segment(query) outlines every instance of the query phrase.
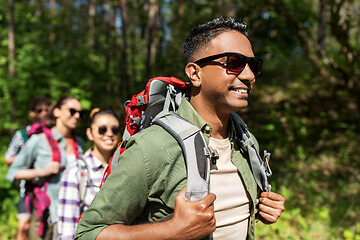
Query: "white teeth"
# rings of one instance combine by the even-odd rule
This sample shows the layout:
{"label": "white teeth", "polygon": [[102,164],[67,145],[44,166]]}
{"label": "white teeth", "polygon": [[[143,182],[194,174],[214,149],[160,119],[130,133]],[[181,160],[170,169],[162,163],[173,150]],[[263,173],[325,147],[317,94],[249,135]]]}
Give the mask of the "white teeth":
{"label": "white teeth", "polygon": [[105,143],[108,144],[112,144],[113,142],[113,140],[105,140]]}
{"label": "white teeth", "polygon": [[247,93],[249,92],[245,89],[234,89],[235,92],[243,93]]}

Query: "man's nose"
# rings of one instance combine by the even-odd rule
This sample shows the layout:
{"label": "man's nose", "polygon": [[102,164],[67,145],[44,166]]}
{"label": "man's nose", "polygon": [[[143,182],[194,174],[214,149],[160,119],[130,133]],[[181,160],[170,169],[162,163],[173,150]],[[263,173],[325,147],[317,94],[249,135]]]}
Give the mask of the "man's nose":
{"label": "man's nose", "polygon": [[255,75],[251,69],[248,63],[247,63],[244,69],[238,76],[239,79],[244,80],[248,80],[250,82],[255,79]]}

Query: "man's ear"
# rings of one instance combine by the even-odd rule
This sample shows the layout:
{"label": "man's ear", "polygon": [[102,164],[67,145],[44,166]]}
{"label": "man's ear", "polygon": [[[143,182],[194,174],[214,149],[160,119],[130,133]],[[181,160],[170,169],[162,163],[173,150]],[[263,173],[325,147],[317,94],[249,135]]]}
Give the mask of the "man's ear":
{"label": "man's ear", "polygon": [[93,136],[90,128],[87,128],[86,130],[86,134],[89,140],[92,141],[93,141],[94,137]]}
{"label": "man's ear", "polygon": [[201,85],[201,69],[197,64],[193,63],[188,63],[185,68],[185,72],[193,86],[196,87],[200,87]]}

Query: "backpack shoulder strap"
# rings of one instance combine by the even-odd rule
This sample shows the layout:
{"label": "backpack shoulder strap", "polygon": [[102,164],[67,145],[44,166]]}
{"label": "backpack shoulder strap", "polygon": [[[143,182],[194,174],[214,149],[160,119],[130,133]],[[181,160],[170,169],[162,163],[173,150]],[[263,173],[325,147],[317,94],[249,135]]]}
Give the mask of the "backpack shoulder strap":
{"label": "backpack shoulder strap", "polygon": [[43,127],[43,132],[49,144],[50,148],[52,152],[52,160],[55,161],[61,162],[61,157],[60,150],[58,144],[59,143],[55,140],[51,131],[51,129]]}
{"label": "backpack shoulder strap", "polygon": [[259,153],[255,146],[255,142],[246,125],[242,118],[236,113],[231,113],[231,117],[234,124],[237,136],[236,136],[241,146],[244,150],[248,152],[249,156],[249,160],[252,172],[257,184],[262,191],[271,191],[271,186],[268,181],[268,179],[272,174],[268,161],[270,157],[270,153],[264,152],[264,159],[261,158]]}
{"label": "backpack shoulder strap", "polygon": [[153,121],[153,123],[159,125],[175,138],[182,150],[187,170],[187,191],[186,195],[189,200],[194,201],[201,199],[208,195],[209,189],[210,165],[210,151],[201,130],[191,123],[173,112],[161,112]]}
{"label": "backpack shoulder strap", "polygon": [[[111,172],[115,167],[118,163],[118,161],[120,154],[124,151],[127,141],[128,140],[122,140],[118,145],[113,155],[109,160],[108,166],[105,169],[100,186],[101,189],[101,187],[106,180],[107,178],[111,173]],[[116,159],[115,160],[115,161],[112,160]]]}
{"label": "backpack shoulder strap", "polygon": [[27,133],[27,129],[25,128],[20,130],[19,130],[24,143],[27,141],[28,137]]}
{"label": "backpack shoulder strap", "polygon": [[82,158],[77,158],[76,160],[78,168],[79,189],[80,199],[80,213],[82,213],[84,205],[84,202],[88,186],[89,186],[90,176],[90,175],[86,161]]}
{"label": "backpack shoulder strap", "polygon": [[80,158],[81,156],[79,150],[79,143],[77,141],[76,137],[73,135],[70,141],[71,141],[71,145],[73,150],[76,157],[76,158]]}

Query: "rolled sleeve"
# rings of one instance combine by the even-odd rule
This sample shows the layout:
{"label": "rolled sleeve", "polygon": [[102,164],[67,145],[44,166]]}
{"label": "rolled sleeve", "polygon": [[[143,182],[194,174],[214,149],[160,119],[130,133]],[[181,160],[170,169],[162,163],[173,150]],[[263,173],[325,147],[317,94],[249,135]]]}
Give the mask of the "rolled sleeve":
{"label": "rolled sleeve", "polygon": [[32,166],[34,158],[35,153],[38,149],[35,147],[38,142],[39,138],[38,136],[34,136],[28,140],[25,144],[23,149],[19,152],[18,156],[16,157],[14,161],[11,165],[9,169],[6,177],[9,181],[13,182],[18,171],[22,169],[28,169]]}

